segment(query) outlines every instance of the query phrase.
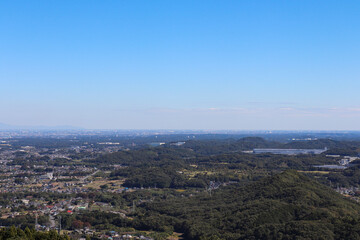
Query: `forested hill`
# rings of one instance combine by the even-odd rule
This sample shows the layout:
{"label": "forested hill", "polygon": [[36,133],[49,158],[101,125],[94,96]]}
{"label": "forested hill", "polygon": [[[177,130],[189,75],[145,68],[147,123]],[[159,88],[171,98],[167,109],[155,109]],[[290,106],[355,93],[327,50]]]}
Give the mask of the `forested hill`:
{"label": "forested hill", "polygon": [[287,148],[303,148],[307,149],[318,148],[324,148],[326,147],[330,149],[335,148],[345,148],[358,147],[360,144],[360,142],[356,141],[340,141],[329,139],[317,139],[319,140],[301,141],[293,141],[283,145]]}
{"label": "forested hill", "polygon": [[252,150],[255,148],[274,148],[279,147],[279,148],[283,145],[277,142],[269,141],[259,137],[247,137],[236,140],[234,139],[216,140],[210,140],[204,141],[192,140],[188,141],[180,147],[185,148],[189,148],[197,153],[207,155],[227,153],[232,152],[236,152],[246,150]]}
{"label": "forested hill", "polygon": [[205,194],[191,198],[158,201],[143,204],[147,211],[139,215],[137,219],[141,228],[146,229],[155,229],[157,225],[163,228],[173,228],[177,231],[183,232],[186,239],[296,239],[333,239],[360,239],[360,220],[358,216],[360,212],[360,206],[356,203],[346,199],[332,190],[307,177],[292,170],[289,170],[277,175],[266,178],[246,186],[230,186],[213,192],[212,196]]}
{"label": "forested hill", "polygon": [[187,141],[181,148],[186,149],[191,149],[195,152],[199,154],[208,155],[219,154],[243,151],[248,150],[252,150],[255,148],[264,148],[305,149],[322,149],[326,147],[329,149],[329,154],[333,154],[356,155],[360,147],[360,141],[339,141],[328,139],[309,140],[297,141],[293,141],[285,143],[270,141],[264,139],[259,137],[246,137],[237,140],[233,139],[215,140],[206,140],[202,141],[194,140]]}

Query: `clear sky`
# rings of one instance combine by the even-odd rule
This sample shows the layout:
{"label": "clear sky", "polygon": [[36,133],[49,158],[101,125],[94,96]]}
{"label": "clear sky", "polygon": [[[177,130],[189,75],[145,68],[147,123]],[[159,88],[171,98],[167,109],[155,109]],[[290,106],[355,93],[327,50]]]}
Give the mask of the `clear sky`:
{"label": "clear sky", "polygon": [[271,1],[238,0],[234,1],[190,0],[145,1],[131,0],[96,1],[86,0],[45,0],[39,1],[2,0],[0,4],[0,122],[15,125],[72,125],[86,128],[107,129],[221,129],[251,130],[255,129],[284,130],[360,130],[360,1],[317,0]]}

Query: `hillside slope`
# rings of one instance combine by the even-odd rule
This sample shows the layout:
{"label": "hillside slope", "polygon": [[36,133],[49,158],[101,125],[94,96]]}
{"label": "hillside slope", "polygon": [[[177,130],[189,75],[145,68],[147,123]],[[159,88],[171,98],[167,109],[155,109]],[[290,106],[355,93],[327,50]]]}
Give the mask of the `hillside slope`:
{"label": "hillside slope", "polygon": [[[318,239],[357,239],[360,235],[360,222],[358,216],[360,212],[360,206],[356,203],[346,199],[332,190],[305,176],[294,171],[290,170],[282,173],[259,181],[244,187],[232,186],[215,191],[211,196],[207,194],[193,198],[168,200],[143,204],[148,211],[138,216],[139,227],[144,229],[165,230],[174,228],[176,231],[183,232],[186,239],[280,239]],[[156,228],[161,225],[161,229]]]}

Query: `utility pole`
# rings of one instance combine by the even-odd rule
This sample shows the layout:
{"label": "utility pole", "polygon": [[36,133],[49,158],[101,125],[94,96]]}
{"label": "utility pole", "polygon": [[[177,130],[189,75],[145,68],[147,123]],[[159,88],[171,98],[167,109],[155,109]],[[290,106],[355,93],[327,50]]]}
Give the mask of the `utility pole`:
{"label": "utility pole", "polygon": [[38,230],[38,215],[36,212],[35,217],[35,230]]}
{"label": "utility pole", "polygon": [[61,216],[59,214],[59,228],[58,232],[60,235],[61,231]]}
{"label": "utility pole", "polygon": [[133,203],[132,212],[135,213],[136,203],[135,205],[135,200],[133,200]]}
{"label": "utility pole", "polygon": [[211,195],[212,197],[211,193],[213,189],[213,184],[211,180],[210,183],[207,189],[211,198]]}

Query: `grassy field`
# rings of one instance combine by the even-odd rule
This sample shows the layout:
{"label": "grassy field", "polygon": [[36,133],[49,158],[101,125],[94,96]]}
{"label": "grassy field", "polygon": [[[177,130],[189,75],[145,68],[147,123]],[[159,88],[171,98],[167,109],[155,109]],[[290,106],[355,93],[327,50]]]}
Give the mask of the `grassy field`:
{"label": "grassy field", "polygon": [[94,181],[90,183],[85,186],[87,188],[100,189],[100,186],[104,185],[108,185],[108,189],[118,189],[124,182],[124,180],[110,180],[102,179],[100,180],[94,180]]}
{"label": "grassy field", "polygon": [[298,172],[303,173],[320,174],[329,174],[329,171],[304,171],[298,170]]}

